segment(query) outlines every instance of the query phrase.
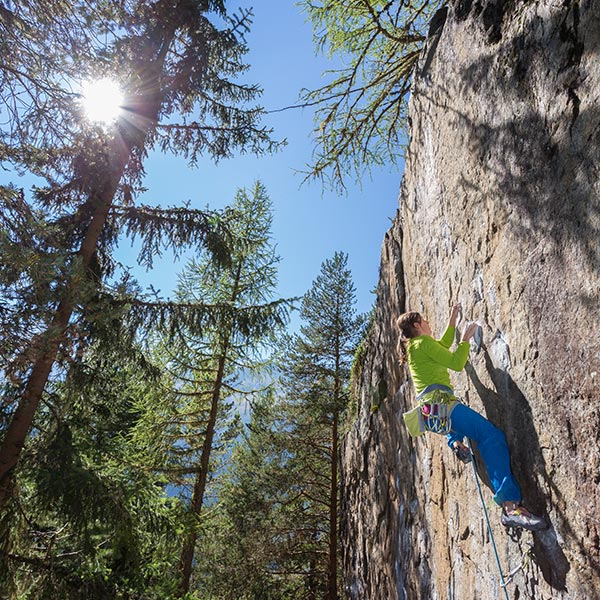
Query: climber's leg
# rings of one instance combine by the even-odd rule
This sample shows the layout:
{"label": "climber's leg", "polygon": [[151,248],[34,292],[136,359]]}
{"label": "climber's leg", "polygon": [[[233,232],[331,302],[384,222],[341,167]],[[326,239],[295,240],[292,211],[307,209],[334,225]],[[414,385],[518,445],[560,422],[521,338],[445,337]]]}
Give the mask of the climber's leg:
{"label": "climber's leg", "polygon": [[447,435],[448,446],[452,449],[455,442],[462,442],[464,438],[464,436],[452,430]]}
{"label": "climber's leg", "polygon": [[503,502],[511,501],[518,502],[522,499],[520,488],[511,472],[509,452],[504,433],[485,418],[470,408],[462,404],[458,404],[453,410],[451,415],[452,423],[452,434],[462,437],[466,437],[476,443],[480,454],[485,464],[488,475],[494,494],[494,501],[501,506]]}

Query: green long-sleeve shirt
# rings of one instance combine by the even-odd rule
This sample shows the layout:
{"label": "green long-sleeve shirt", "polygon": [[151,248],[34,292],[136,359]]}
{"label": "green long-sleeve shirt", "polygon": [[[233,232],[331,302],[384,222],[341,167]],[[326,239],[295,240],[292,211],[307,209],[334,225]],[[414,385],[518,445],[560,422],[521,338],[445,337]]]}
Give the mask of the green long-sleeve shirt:
{"label": "green long-sleeve shirt", "polygon": [[469,342],[460,342],[453,352],[449,350],[454,340],[455,327],[450,326],[439,341],[429,336],[423,335],[411,339],[407,349],[409,366],[417,394],[424,390],[430,384],[440,384],[451,387],[450,377],[447,369],[461,371],[467,362],[470,346]]}

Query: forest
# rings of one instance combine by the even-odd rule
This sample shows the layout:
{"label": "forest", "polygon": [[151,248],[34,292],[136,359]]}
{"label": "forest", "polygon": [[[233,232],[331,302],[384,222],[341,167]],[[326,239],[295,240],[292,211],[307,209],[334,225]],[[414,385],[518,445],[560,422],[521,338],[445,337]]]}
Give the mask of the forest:
{"label": "forest", "polygon": [[[344,596],[339,535],[340,486],[338,470],[340,441],[354,415],[352,380],[370,316],[356,312],[355,287],[344,248],[323,259],[320,271],[303,297],[277,297],[278,253],[272,234],[273,200],[259,179],[241,188],[221,209],[198,209],[186,203],[157,207],[140,203],[146,159],[152,150],[184,157],[192,165],[204,156],[217,162],[245,153],[260,155],[279,151],[276,133],[263,126],[259,84],[242,83],[252,12],[221,0],[86,1],[0,0],[0,318],[0,387],[0,596],[9,599],[336,599]],[[346,65],[321,88],[300,92],[299,106],[316,106],[314,161],[307,176],[340,191],[370,167],[401,158],[410,77],[425,36],[428,19],[441,3],[364,0],[349,3],[301,1],[314,29],[315,51],[345,56]],[[138,245],[137,265],[149,270],[163,254],[192,256],[178,270],[174,294],[167,298],[144,288],[120,261],[117,249],[132,240]],[[110,95],[96,103],[100,85],[120,87],[119,110],[110,112]],[[291,310],[300,314],[300,328],[289,328]],[[23,175],[36,179],[28,188],[18,182]]]}

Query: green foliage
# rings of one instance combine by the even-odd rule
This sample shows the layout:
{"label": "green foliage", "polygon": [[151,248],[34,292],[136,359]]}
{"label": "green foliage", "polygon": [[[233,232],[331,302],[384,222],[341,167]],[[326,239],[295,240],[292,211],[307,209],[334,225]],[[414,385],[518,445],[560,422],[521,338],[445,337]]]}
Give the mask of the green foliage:
{"label": "green foliage", "polygon": [[[227,218],[213,211],[192,210],[186,207],[156,208],[134,204],[144,172],[143,160],[151,149],[159,147],[195,160],[204,151],[217,160],[236,151],[266,151],[275,147],[258,123],[262,111],[246,106],[258,97],[258,87],[233,81],[248,68],[242,60],[247,49],[242,36],[249,26],[250,12],[229,17],[221,1],[200,2],[182,0],[174,11],[171,2],[98,3],[27,0],[5,3],[0,10],[2,61],[0,65],[0,162],[12,172],[39,176],[32,199],[11,185],[0,188],[0,280],[2,328],[10,342],[1,349],[11,378],[28,370],[40,344],[33,336],[47,328],[61,300],[76,305],[74,319],[99,315],[113,299],[121,316],[131,311],[130,327],[142,327],[155,318],[166,319],[178,309],[173,303],[149,302],[131,285],[128,276],[115,281],[114,248],[126,237],[142,241],[138,263],[148,269],[165,250],[177,256],[184,248],[207,249],[216,263],[226,264],[232,240]],[[115,77],[126,91],[127,114],[110,131],[87,121],[80,107],[78,87],[83,81],[104,76]],[[95,249],[83,251],[83,244],[101,199],[108,196],[110,203]],[[212,308],[201,301],[187,308],[188,321],[204,322]],[[227,307],[215,307],[221,314]],[[178,311],[178,321],[186,310]]]}
{"label": "green foliage", "polygon": [[156,375],[150,370],[140,370],[140,363],[131,363],[119,353],[108,354],[106,349],[90,348],[80,362],[72,367],[66,380],[52,386],[46,399],[46,410],[39,412],[35,437],[30,442],[23,457],[17,481],[18,493],[10,509],[3,516],[0,550],[0,590],[9,597],[85,599],[96,598],[132,598],[141,590],[146,590],[146,597],[164,598],[165,582],[163,578],[165,555],[172,554],[171,532],[178,510],[177,503],[164,497],[164,479],[156,473],[132,462],[132,457],[140,454],[132,442],[131,434],[140,417],[134,401],[136,390],[144,387]]}
{"label": "green foliage", "polygon": [[315,569],[310,573],[306,569],[317,552],[317,537],[326,535],[326,530],[319,529],[319,519],[303,492],[305,486],[298,480],[299,460],[290,453],[289,420],[278,399],[270,392],[253,402],[252,417],[231,456],[232,467],[221,480],[218,487],[219,507],[212,519],[213,543],[207,538],[208,548],[204,544],[199,566],[198,597],[282,600],[310,597],[309,579],[313,579],[312,588],[319,598],[325,595],[323,572],[318,583],[315,578]]}
{"label": "green foliage", "polygon": [[358,337],[359,341],[356,347],[353,358],[350,371],[350,404],[348,412],[346,416],[346,426],[350,426],[354,422],[358,405],[357,391],[365,366],[365,360],[368,353],[369,343],[369,339],[373,325],[375,316],[375,309],[372,309],[369,313],[364,316],[360,325],[360,333]]}
{"label": "green foliage", "polygon": [[[96,151],[102,140],[102,132],[86,126],[79,107],[76,85],[84,81],[109,76],[118,80],[127,92],[132,112],[143,114],[150,104],[160,102],[160,117],[172,116],[151,135],[137,158],[142,159],[150,148],[157,145],[166,151],[184,155],[194,162],[202,152],[219,160],[235,151],[261,152],[275,149],[268,132],[259,125],[262,110],[243,106],[255,100],[259,93],[258,86],[241,84],[234,79],[248,69],[243,59],[247,50],[243,37],[250,24],[250,10],[230,16],[221,0],[200,1],[181,0],[175,9],[170,1],[114,3],[110,2],[24,0],[6,3],[0,12],[0,28],[3,60],[0,70],[0,107],[6,116],[4,137],[0,149],[0,158],[44,176],[52,169],[71,170],[74,145],[86,158],[78,161],[80,167],[104,164]],[[130,174],[135,180],[140,174],[140,160],[132,162]],[[122,124],[122,134],[130,135],[136,119]],[[163,59],[165,67],[157,86],[153,79]],[[85,145],[78,144],[82,128],[86,129]]]}
{"label": "green foliage", "polygon": [[401,157],[403,145],[402,139],[407,116],[407,101],[412,73],[426,36],[427,24],[433,12],[445,3],[440,0],[423,0],[408,3],[400,0],[354,0],[347,2],[332,0],[301,0],[300,5],[304,8],[313,24],[314,39],[317,50],[339,59],[343,65],[340,69],[328,72],[330,82],[318,89],[304,92],[304,102],[319,105],[315,119],[315,150],[314,161],[306,177],[319,178],[332,187],[344,190],[348,176],[359,180],[368,167],[394,163]]}
{"label": "green foliage", "polygon": [[374,312],[372,309],[365,321],[359,342],[354,353],[350,371],[350,375],[349,392],[350,398],[343,424],[344,431],[348,431],[356,419],[358,412],[358,390],[365,365],[365,361],[368,350],[368,338],[373,320]]}
{"label": "green foliage", "polygon": [[[180,524],[180,533],[182,574],[175,577],[183,582],[180,595],[188,591],[189,578],[185,566],[198,561],[197,554],[206,555],[208,545],[214,545],[211,511],[213,480],[220,475],[230,454],[232,441],[239,433],[239,419],[236,408],[253,396],[269,362],[269,350],[287,320],[288,301],[272,299],[276,281],[278,259],[271,241],[271,203],[263,186],[258,182],[251,190],[239,190],[230,209],[228,223],[232,236],[231,254],[227,265],[217,265],[211,259],[191,260],[180,275],[176,296],[181,306],[202,301],[228,309],[211,313],[215,318],[198,327],[185,320],[179,321],[175,333],[171,330],[156,347],[156,354],[163,367],[162,389],[159,394],[144,394],[141,411],[144,415],[136,426],[136,436],[145,443],[153,465],[165,475],[172,489],[177,490],[187,508]],[[204,580],[208,576],[202,568],[195,568],[194,579]],[[202,551],[196,552],[196,543]]]}

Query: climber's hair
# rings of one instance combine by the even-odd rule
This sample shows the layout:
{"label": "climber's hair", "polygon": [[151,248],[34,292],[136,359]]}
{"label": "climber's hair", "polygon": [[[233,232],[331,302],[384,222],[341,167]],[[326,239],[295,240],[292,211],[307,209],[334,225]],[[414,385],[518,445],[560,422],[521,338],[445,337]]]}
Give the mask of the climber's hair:
{"label": "climber's hair", "polygon": [[407,347],[409,340],[417,335],[417,331],[414,326],[417,323],[421,323],[422,318],[419,312],[406,312],[398,317],[396,323],[400,333],[398,344],[398,352],[401,364],[405,363],[407,359]]}

